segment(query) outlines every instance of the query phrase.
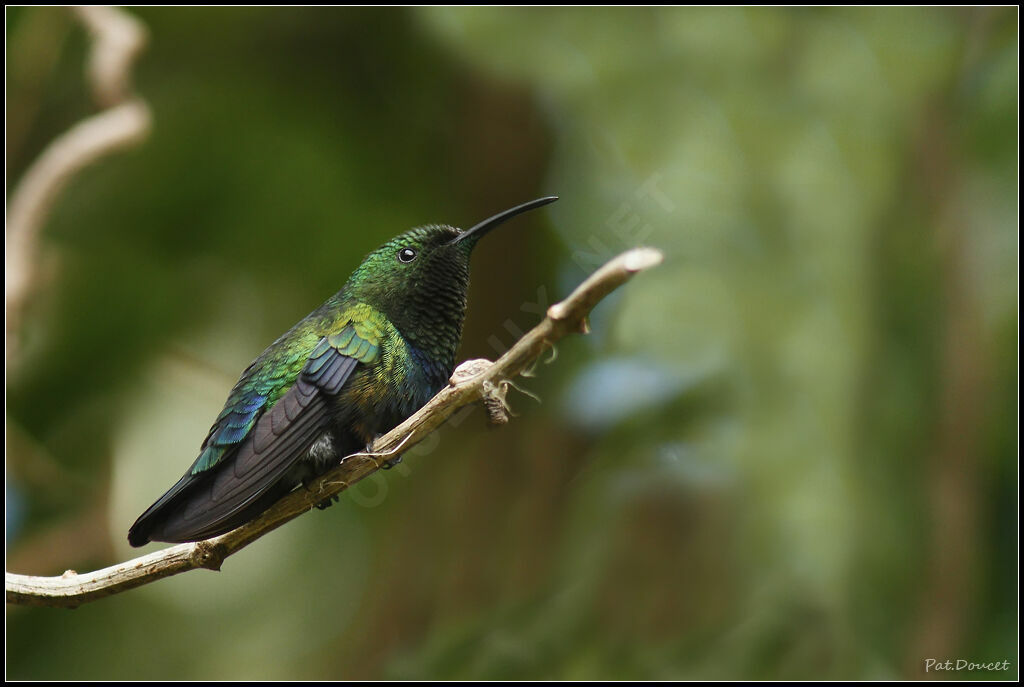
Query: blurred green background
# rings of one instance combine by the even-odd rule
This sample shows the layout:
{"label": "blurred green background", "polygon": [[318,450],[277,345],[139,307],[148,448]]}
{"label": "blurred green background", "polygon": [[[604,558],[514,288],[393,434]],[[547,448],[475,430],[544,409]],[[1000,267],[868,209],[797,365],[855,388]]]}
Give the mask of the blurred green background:
{"label": "blurred green background", "polygon": [[[491,430],[480,408],[456,417],[391,471],[356,485],[335,508],[306,515],[228,560],[221,573],[193,572],[70,611],[7,607],[7,677],[17,679],[870,679],[922,677],[925,659],[1011,662],[1008,672],[939,674],[928,677],[1017,678],[1018,9],[1006,8],[658,9],[150,8],[131,10],[151,31],[133,80],[154,113],[148,141],[85,170],[60,198],[42,234],[43,285],[31,295],[7,371],[6,563],[11,572],[49,575],[113,564],[136,554],[125,543],[128,525],[187,468],[238,374],[264,347],[339,287],[365,253],[410,226],[437,221],[465,226],[526,199],[553,192],[562,200],[497,232],[477,249],[461,358],[494,357],[606,258],[638,243],[663,249],[666,263],[636,278],[594,311],[592,335],[562,342],[557,360],[523,383],[544,401],[512,396],[518,419]],[[83,74],[89,39],[67,9],[7,9],[7,193],[48,141],[94,110]]]}

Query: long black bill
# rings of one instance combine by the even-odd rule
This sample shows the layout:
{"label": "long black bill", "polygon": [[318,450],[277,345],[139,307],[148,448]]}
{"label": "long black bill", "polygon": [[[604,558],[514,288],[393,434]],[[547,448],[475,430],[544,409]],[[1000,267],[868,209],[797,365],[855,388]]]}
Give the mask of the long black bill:
{"label": "long black bill", "polygon": [[515,216],[525,212],[548,204],[558,200],[558,196],[549,196],[530,201],[506,210],[483,221],[458,235],[449,243],[456,244],[468,239],[475,241],[499,225]]}

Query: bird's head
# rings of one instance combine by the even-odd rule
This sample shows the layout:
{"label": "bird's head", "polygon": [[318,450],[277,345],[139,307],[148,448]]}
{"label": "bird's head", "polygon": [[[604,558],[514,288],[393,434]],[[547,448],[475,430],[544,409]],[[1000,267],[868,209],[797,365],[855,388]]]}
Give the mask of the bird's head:
{"label": "bird's head", "polygon": [[412,229],[392,239],[368,255],[353,274],[342,293],[347,297],[369,304],[384,314],[410,342],[416,345],[430,337],[454,338],[456,346],[460,337],[468,287],[470,254],[480,238],[505,221],[517,215],[553,202],[558,197],[544,197],[515,207],[498,214],[464,231],[447,225],[428,225]]}

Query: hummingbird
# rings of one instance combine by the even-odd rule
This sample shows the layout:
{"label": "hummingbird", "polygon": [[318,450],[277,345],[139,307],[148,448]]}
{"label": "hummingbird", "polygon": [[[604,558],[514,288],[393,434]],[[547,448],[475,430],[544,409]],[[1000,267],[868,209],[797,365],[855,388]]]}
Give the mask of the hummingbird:
{"label": "hummingbird", "polygon": [[326,472],[346,456],[362,450],[420,408],[447,383],[453,371],[466,308],[470,256],[479,239],[510,218],[558,200],[551,195],[510,208],[464,231],[447,225],[433,224],[410,229],[368,254],[341,289],[275,341],[244,370],[202,444],[199,455],[183,477],[140,516],[129,530],[128,542],[137,548],[150,541],[173,542],[197,541],[223,534],[257,517],[288,492]]}

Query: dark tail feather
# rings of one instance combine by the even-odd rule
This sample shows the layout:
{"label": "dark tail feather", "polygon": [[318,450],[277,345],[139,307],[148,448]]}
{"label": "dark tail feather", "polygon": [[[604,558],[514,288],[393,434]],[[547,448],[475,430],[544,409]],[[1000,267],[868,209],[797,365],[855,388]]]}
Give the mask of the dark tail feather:
{"label": "dark tail feather", "polygon": [[139,547],[151,541],[174,543],[199,541],[226,533],[255,518],[291,490],[291,485],[286,481],[281,481],[272,486],[228,518],[217,520],[212,523],[189,517],[195,509],[202,509],[210,500],[210,492],[213,480],[206,474],[186,475],[140,517],[129,530],[128,541],[132,546]]}
{"label": "dark tail feather", "polygon": [[151,541],[162,541],[151,536],[153,530],[159,528],[161,522],[167,515],[167,511],[179,497],[189,490],[190,486],[194,487],[201,477],[186,473],[183,477],[141,515],[132,526],[129,531],[128,540],[131,546],[140,547]]}
{"label": "dark tail feather", "polygon": [[185,499],[149,532],[150,540],[175,543],[204,540],[230,531],[256,518],[292,489],[290,484],[283,481],[273,485],[229,517],[216,520],[212,522],[199,520],[187,516],[194,507],[201,507],[209,502],[208,490],[200,490]]}
{"label": "dark tail feather", "polygon": [[[151,541],[182,542],[202,540],[229,531],[259,515],[293,487],[310,466],[302,467],[301,462],[311,446],[329,425],[332,416],[328,403],[354,371],[359,361],[336,351],[325,337],[319,344],[315,369],[307,365],[302,374],[280,400],[262,414],[245,438],[213,467],[196,474],[187,474],[143,514],[130,529],[129,542],[135,547]],[[369,342],[362,341],[358,350],[371,346]]]}

